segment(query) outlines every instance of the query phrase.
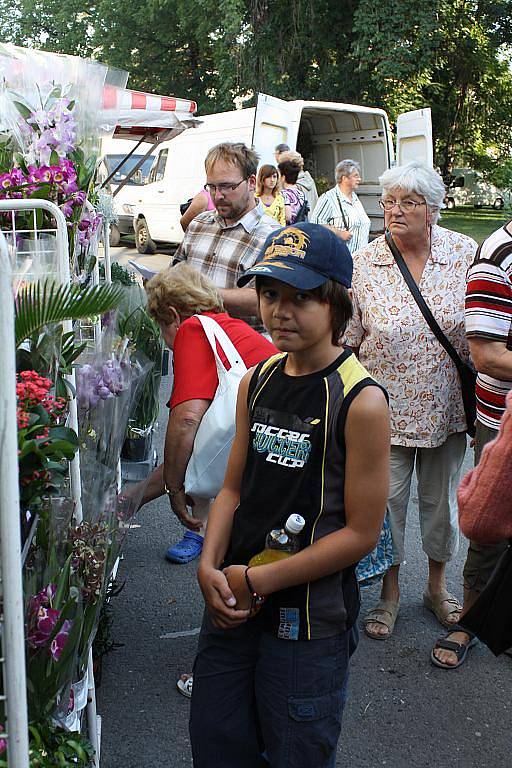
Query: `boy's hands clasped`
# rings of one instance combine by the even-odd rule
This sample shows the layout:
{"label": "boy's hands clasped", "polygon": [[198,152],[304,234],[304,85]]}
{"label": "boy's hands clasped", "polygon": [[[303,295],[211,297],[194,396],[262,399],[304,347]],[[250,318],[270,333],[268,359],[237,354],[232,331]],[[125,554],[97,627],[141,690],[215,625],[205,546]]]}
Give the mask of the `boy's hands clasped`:
{"label": "boy's hands clasped", "polygon": [[261,604],[254,605],[253,597],[248,587],[245,575],[247,569],[246,565],[232,565],[222,571],[211,567],[200,567],[198,573],[198,581],[204,597],[207,609],[215,626],[222,629],[228,629],[238,626],[257,613],[261,609]]}
{"label": "boy's hands clasped", "polygon": [[250,615],[251,596],[247,587],[244,576],[246,566],[232,566],[222,571],[212,567],[200,565],[198,572],[198,581],[203,594],[207,609],[215,626],[221,629],[229,629],[238,626],[246,621]]}

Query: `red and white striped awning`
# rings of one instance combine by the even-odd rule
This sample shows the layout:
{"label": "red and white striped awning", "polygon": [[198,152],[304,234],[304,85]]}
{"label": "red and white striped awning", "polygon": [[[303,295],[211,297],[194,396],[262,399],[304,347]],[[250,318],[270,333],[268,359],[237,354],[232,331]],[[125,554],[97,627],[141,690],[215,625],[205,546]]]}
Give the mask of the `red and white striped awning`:
{"label": "red and white striped awning", "polygon": [[105,86],[103,94],[103,108],[116,116],[116,128],[114,132],[115,136],[135,137],[150,134],[156,134],[162,131],[180,127],[184,123],[189,125],[197,108],[196,102],[188,100],[150,94],[132,90],[119,88],[112,86]]}

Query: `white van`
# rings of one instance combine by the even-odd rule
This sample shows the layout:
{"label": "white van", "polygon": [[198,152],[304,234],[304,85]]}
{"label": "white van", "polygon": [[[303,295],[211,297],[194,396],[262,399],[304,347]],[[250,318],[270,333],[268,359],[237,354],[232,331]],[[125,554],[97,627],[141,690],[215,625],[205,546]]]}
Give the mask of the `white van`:
{"label": "white van", "polygon": [[[378,204],[380,193],[378,177],[394,163],[395,154],[388,117],[382,109],[337,103],[298,100],[288,102],[260,93],[256,107],[204,116],[199,127],[189,129],[171,141],[162,143],[155,153],[155,158],[147,184],[139,188],[134,208],[134,226],[139,253],[153,253],[158,242],[179,244],[184,236],[179,223],[180,216],[179,205],[196,194],[205,183],[204,158],[211,147],[223,141],[241,141],[257,150],[262,163],[274,163],[274,147],[283,142],[302,153],[306,167],[315,179],[324,178],[333,186],[335,165],[342,159],[353,159],[361,164],[362,181],[357,193],[371,219],[373,233],[382,231],[383,216]],[[397,157],[399,165],[411,159],[421,159],[433,165],[432,133],[430,109],[426,108],[400,115],[397,122]]]}
{"label": "white van", "polygon": [[121,182],[128,177],[128,179],[117,195],[113,197],[114,210],[117,217],[117,224],[111,224],[110,231],[110,243],[112,247],[119,245],[121,235],[134,235],[133,216],[133,203],[139,198],[139,188],[147,183],[154,158],[151,154],[144,161],[140,169],[132,176],[132,170],[147,152],[151,149],[151,144],[141,143],[130,157],[125,161],[126,156],[134,149],[134,141],[125,139],[110,138],[102,140],[101,153],[97,174],[97,183],[102,183],[120,166],[111,179],[107,186],[112,195]]}
{"label": "white van", "polygon": [[452,171],[452,179],[448,187],[445,202],[448,209],[463,205],[471,205],[476,208],[480,208],[486,206],[499,210],[503,209],[505,205],[505,193],[485,180],[480,172],[466,168],[454,168]]}

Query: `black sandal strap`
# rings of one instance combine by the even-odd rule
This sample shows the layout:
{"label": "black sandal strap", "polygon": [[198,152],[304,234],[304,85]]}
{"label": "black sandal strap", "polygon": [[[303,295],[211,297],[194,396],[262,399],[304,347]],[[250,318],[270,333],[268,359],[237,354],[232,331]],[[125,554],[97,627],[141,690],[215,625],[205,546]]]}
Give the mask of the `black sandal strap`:
{"label": "black sandal strap", "polygon": [[464,633],[469,636],[471,642],[476,636],[475,633],[470,630],[464,626],[460,624],[454,624],[449,627],[448,631],[448,635],[454,632],[460,632]]}
{"label": "black sandal strap", "polygon": [[462,655],[467,647],[467,645],[448,640],[441,638],[435,642],[435,649],[449,650],[448,651],[455,653],[455,654],[459,660]]}

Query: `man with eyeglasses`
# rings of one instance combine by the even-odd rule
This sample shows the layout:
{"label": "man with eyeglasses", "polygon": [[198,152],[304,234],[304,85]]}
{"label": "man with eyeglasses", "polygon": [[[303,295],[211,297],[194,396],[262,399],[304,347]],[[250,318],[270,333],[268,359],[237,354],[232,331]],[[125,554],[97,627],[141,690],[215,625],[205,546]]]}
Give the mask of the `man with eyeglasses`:
{"label": "man with eyeglasses", "polygon": [[257,317],[257,297],[253,287],[237,288],[237,281],[254,263],[261,247],[272,230],[279,228],[279,224],[265,213],[263,206],[255,199],[256,176],[258,157],[256,153],[241,143],[223,143],[212,148],[208,153],[205,162],[207,180],[205,187],[209,192],[217,210],[200,214],[189,224],[183,240],[175,255],[174,263],[186,260],[190,265],[210,278],[220,290],[224,305],[229,314],[245,320],[254,327],[259,327]]}

